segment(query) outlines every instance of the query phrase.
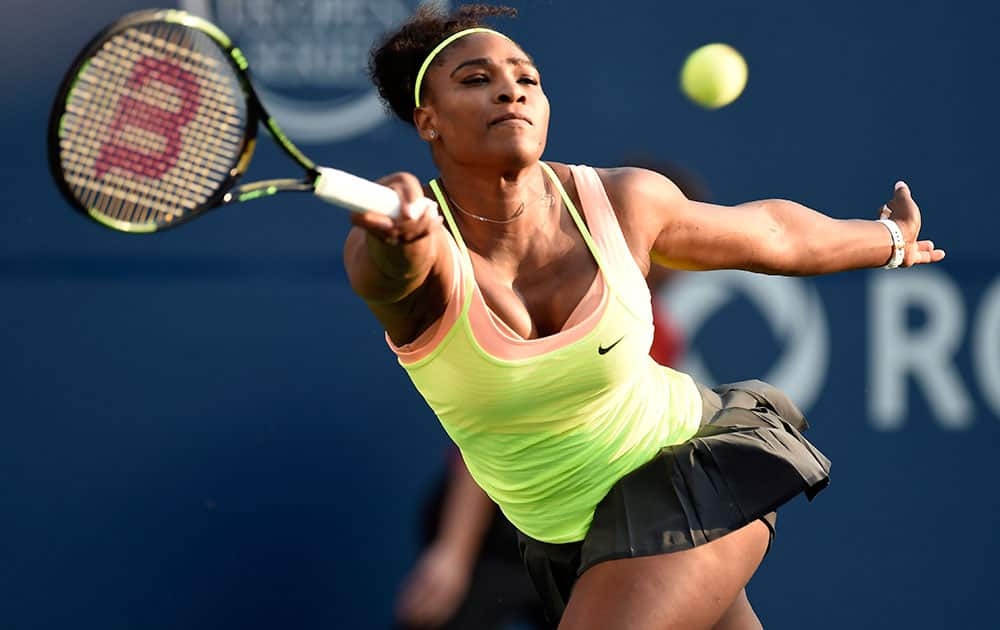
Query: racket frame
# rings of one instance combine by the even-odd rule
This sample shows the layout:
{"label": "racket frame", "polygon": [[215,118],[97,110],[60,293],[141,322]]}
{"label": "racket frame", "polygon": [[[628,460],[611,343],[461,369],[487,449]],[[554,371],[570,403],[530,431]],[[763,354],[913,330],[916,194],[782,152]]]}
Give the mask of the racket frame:
{"label": "racket frame", "polygon": [[[292,143],[265,109],[250,79],[249,65],[243,53],[221,29],[207,20],[183,11],[174,9],[153,9],[129,13],[110,24],[93,37],[74,60],[61,83],[49,118],[48,135],[48,158],[50,169],[60,191],[73,207],[90,218],[112,229],[132,233],[151,233],[182,224],[214,208],[284,192],[313,192],[319,172],[315,164]],[[216,191],[201,205],[166,223],[133,223],[113,218],[83,204],[70,187],[63,174],[60,142],[65,107],[83,71],[104,43],[125,30],[156,22],[164,22],[194,29],[206,35],[221,49],[235,74],[246,98],[247,115],[242,148],[229,170],[227,177],[216,187]],[[259,123],[263,124],[285,154],[305,170],[305,177],[263,180],[237,187],[241,177],[245,174],[255,150]]]}

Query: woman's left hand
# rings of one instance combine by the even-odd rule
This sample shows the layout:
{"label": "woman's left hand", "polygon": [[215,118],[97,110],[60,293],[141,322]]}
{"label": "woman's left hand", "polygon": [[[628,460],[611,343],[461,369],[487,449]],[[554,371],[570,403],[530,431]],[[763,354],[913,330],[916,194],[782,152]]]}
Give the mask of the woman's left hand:
{"label": "woman's left hand", "polygon": [[914,265],[931,263],[941,261],[945,256],[946,251],[936,248],[932,240],[918,240],[921,227],[921,216],[919,207],[913,199],[909,188],[904,182],[900,181],[896,183],[892,199],[882,207],[880,218],[890,218],[899,226],[905,241],[904,259],[900,266],[909,267]]}

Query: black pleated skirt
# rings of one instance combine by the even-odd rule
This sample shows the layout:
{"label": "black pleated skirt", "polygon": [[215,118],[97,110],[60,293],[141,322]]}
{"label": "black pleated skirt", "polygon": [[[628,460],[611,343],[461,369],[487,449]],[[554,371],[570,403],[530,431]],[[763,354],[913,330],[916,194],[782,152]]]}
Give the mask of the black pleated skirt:
{"label": "black pleated skirt", "polygon": [[684,550],[715,540],[762,518],[774,534],[775,510],[802,492],[810,500],[829,483],[830,461],[800,434],[809,426],[800,411],[782,391],[762,381],[745,381],[709,389],[702,386],[703,418],[699,431],[687,442],[663,448],[651,461],[619,480],[597,507],[591,527],[583,541],[563,544],[543,543],[520,533],[519,542],[524,563],[552,621],[560,619],[576,578],[594,564],[608,560],[652,555]]}

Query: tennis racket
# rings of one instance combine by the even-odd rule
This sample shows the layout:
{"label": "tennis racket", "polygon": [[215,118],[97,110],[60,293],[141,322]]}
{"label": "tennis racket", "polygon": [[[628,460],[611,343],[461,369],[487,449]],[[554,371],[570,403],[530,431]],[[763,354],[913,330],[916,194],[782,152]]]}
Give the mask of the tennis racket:
{"label": "tennis racket", "polygon": [[[83,49],[64,78],[53,108],[47,133],[50,168],[62,193],[76,209],[107,227],[126,232],[148,233],[179,225],[214,208],[286,192],[310,192],[324,200],[355,212],[374,211],[396,218],[401,203],[393,190],[340,170],[317,166],[287,138],[266,111],[254,90],[244,55],[219,28],[206,20],[178,10],[147,10],[128,14],[105,28]],[[282,149],[304,172],[302,178],[264,180],[238,185],[253,155],[260,122]]]}

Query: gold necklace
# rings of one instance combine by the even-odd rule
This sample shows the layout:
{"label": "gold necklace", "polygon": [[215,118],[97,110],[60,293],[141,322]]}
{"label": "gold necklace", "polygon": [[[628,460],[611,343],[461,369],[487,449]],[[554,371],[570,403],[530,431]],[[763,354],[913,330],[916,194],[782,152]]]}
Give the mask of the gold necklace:
{"label": "gold necklace", "polygon": [[453,206],[463,214],[480,221],[495,224],[507,224],[512,222],[522,215],[527,205],[532,205],[544,198],[548,198],[548,204],[551,205],[552,201],[552,195],[549,188],[548,177],[543,174],[543,184],[546,190],[541,196],[529,203],[522,202],[512,216],[500,220],[475,214],[464,209],[450,196],[447,186],[444,186],[445,195],[451,204]]}

